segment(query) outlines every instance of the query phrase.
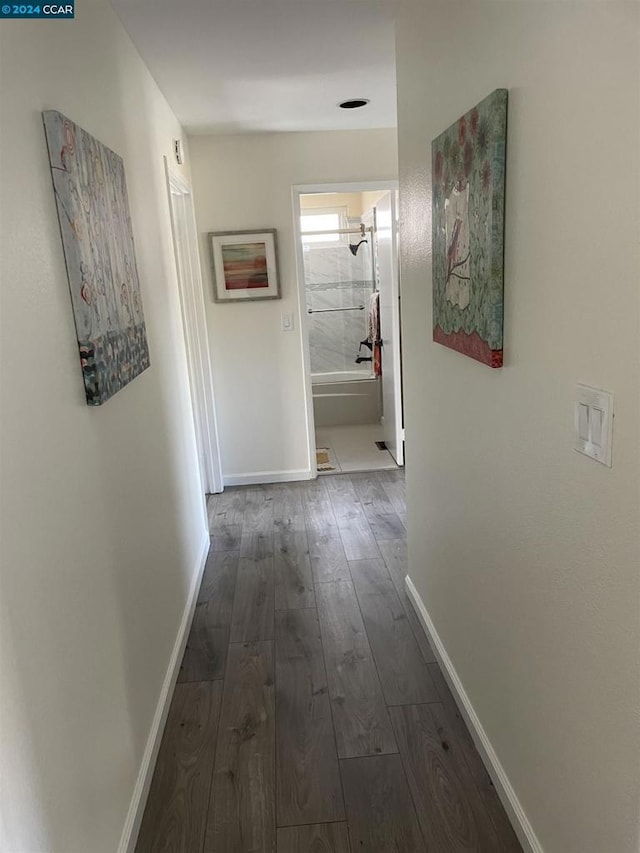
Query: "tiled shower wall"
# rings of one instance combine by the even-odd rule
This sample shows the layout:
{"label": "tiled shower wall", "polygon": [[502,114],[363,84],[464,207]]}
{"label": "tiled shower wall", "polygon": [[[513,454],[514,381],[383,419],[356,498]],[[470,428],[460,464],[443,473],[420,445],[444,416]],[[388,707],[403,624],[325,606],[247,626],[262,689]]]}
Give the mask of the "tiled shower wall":
{"label": "tiled shower wall", "polygon": [[[306,300],[306,307],[315,311],[323,309],[348,308],[363,306],[363,310],[335,311],[328,313],[314,313],[309,315],[309,337],[312,374],[359,371],[364,379],[371,375],[371,362],[364,362],[358,365],[354,362],[358,355],[371,356],[370,350],[363,346],[359,354],[359,343],[367,338],[367,319],[370,297],[373,291],[371,244],[369,234],[367,243],[361,245],[356,256],[352,255],[346,242],[331,246],[318,246],[312,243],[303,244]],[[349,238],[356,243],[362,238],[355,234]]]}

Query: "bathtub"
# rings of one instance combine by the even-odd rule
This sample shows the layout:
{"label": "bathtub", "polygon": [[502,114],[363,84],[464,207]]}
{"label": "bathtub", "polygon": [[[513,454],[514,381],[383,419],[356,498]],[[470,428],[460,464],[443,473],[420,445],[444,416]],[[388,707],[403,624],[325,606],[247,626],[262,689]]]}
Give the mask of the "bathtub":
{"label": "bathtub", "polygon": [[[378,377],[368,377],[357,371],[349,371],[335,374],[312,374],[312,386],[315,426],[320,427],[379,423],[382,415],[381,383]],[[340,381],[335,380],[340,376]]]}
{"label": "bathtub", "polygon": [[330,373],[312,373],[311,377],[312,385],[321,384],[333,384],[331,383],[341,384],[347,381],[352,382],[372,379],[376,379],[371,372],[353,370]]}

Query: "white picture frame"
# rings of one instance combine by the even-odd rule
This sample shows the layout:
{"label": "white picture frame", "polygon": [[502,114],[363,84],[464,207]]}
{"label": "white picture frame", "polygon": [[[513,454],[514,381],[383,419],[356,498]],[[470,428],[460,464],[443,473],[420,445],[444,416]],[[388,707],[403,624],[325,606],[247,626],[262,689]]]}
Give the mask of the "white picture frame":
{"label": "white picture frame", "polygon": [[281,298],[277,258],[276,229],[208,232],[208,240],[210,248],[213,285],[213,300],[218,303],[252,301]]}

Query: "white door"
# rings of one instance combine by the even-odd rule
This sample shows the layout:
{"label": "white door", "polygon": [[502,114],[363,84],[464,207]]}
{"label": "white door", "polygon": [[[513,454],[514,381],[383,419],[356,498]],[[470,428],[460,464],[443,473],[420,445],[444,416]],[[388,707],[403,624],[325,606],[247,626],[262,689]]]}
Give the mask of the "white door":
{"label": "white door", "polygon": [[191,190],[181,179],[170,171],[165,157],[165,165],[169,195],[172,230],[187,355],[190,388],[203,491],[207,493],[217,493],[223,491],[223,483],[214,400],[212,375],[197,240],[197,235]]}
{"label": "white door", "polygon": [[398,253],[397,209],[396,194],[393,190],[376,203],[377,253],[380,299],[380,325],[382,342],[382,378],[384,429],[384,438],[387,448],[399,466],[404,464],[403,422],[402,415],[402,389],[400,349],[400,307]]}

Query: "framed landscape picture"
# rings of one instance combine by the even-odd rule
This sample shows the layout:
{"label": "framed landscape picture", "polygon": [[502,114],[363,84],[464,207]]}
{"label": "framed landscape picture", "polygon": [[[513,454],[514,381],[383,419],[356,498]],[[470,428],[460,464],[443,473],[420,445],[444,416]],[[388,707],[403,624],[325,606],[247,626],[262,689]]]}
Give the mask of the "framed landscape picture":
{"label": "framed landscape picture", "polygon": [[266,229],[261,231],[214,232],[208,234],[210,243],[214,293],[214,301],[219,302],[233,302],[280,298],[280,290],[277,263],[276,229]]}
{"label": "framed landscape picture", "polygon": [[433,340],[495,368],[503,366],[503,322],[504,280],[503,273],[506,135],[508,94],[506,89],[497,89],[458,120],[432,142],[432,168],[433,184],[432,207],[433,264]]}

